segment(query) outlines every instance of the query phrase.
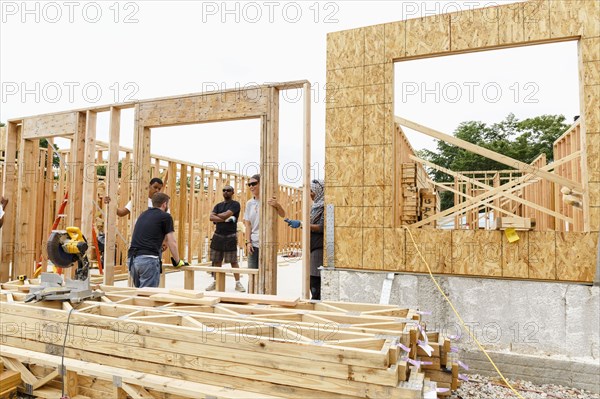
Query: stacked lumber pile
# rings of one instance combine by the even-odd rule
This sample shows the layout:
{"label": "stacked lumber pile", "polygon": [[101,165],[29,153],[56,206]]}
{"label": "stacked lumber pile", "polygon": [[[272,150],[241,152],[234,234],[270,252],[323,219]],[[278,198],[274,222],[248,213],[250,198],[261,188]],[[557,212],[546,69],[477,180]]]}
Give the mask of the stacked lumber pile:
{"label": "stacked lumber pile", "polygon": [[497,217],[495,221],[495,230],[505,230],[511,228],[518,231],[528,231],[532,230],[535,226],[535,218],[511,217]]}
{"label": "stacked lumber pile", "polygon": [[[438,200],[438,196],[433,190],[429,189],[420,189],[420,210],[421,220],[426,219],[435,214],[439,211],[440,205]],[[436,223],[435,221],[424,226],[425,227],[436,227]]]}
{"label": "stacked lumber pile", "polygon": [[16,398],[17,394],[17,388],[21,383],[21,376],[20,372],[11,370],[4,370],[4,363],[0,360],[0,398],[5,399],[9,399]]}
{"label": "stacked lumber pile", "polygon": [[402,205],[402,224],[412,224],[417,222],[420,214],[419,197],[419,191],[417,183],[417,163],[402,163],[401,178],[401,183],[403,200]]}
{"label": "stacked lumber pile", "polygon": [[17,369],[26,374],[23,390],[42,397],[59,393],[62,382],[57,373],[66,332],[67,339],[64,351],[68,393],[71,398],[143,397],[185,398],[208,396],[224,398],[284,397],[424,399],[446,394],[438,388],[458,386],[454,374],[442,371],[449,363],[449,345],[436,333],[427,333],[421,325],[418,312],[396,306],[335,302],[308,302],[274,296],[164,289],[136,289],[105,286],[100,287],[107,295],[99,302],[82,302],[73,312],[71,304],[58,302],[22,303],[25,293],[15,290],[8,292],[3,284],[0,294],[0,316],[3,320],[1,356],[9,361],[11,369]]}

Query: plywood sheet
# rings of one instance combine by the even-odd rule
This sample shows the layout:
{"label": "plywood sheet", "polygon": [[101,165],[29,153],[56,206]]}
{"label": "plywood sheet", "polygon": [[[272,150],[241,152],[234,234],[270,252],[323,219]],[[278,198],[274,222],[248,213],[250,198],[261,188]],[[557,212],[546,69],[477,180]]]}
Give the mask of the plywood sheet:
{"label": "plywood sheet", "polygon": [[393,145],[387,143],[384,147],[384,184],[387,186],[392,186],[394,183],[394,162]]}
{"label": "plywood sheet", "polygon": [[580,42],[581,56],[583,61],[586,62],[592,61],[596,61],[600,60],[600,37],[581,38]]}
{"label": "plywood sheet", "polygon": [[583,67],[583,81],[584,85],[589,86],[595,86],[600,85],[600,60],[596,61],[592,61],[584,62]]}
{"label": "plywood sheet", "polygon": [[556,232],[541,232],[533,231],[528,233],[529,254],[528,258],[529,268],[529,278],[534,279],[539,279],[556,280]]}
{"label": "plywood sheet", "polygon": [[340,108],[362,106],[364,97],[364,87],[340,88],[327,86],[326,91],[326,108]]}
{"label": "plywood sheet", "polygon": [[385,186],[369,186],[365,188],[365,206],[370,206],[383,207],[384,205]]}
{"label": "plywood sheet", "polygon": [[351,147],[326,147],[326,158],[325,173],[327,177],[328,185],[333,186],[363,186],[363,146],[353,146]]}
{"label": "plywood sheet", "polygon": [[383,254],[384,269],[390,271],[405,271],[405,235],[405,230],[400,228],[386,228],[384,231],[384,256]]}
{"label": "plywood sheet", "polygon": [[592,282],[595,273],[597,248],[598,242],[598,233],[556,232],[556,267],[558,279],[564,281],[573,281]]}
{"label": "plywood sheet", "polygon": [[380,186],[384,186],[384,168],[385,160],[384,145],[364,145],[364,174],[363,181],[365,186],[371,186],[375,185]]}
{"label": "plywood sheet", "polygon": [[77,112],[69,112],[65,113],[37,116],[23,119],[23,138],[27,139],[51,137],[76,134],[77,128]]}
{"label": "plywood sheet", "polygon": [[383,104],[385,101],[385,84],[378,84],[376,85],[366,85],[364,88],[364,105],[373,104]]}
{"label": "plywood sheet", "polygon": [[411,19],[406,21],[406,56],[414,56],[446,52],[450,50],[450,19],[449,15],[437,15],[424,18]]}
{"label": "plywood sheet", "polygon": [[550,11],[549,0],[539,0],[535,1],[531,1],[523,3],[524,13],[524,35],[526,41],[545,40],[550,38]]}
{"label": "plywood sheet", "polygon": [[376,64],[365,66],[364,73],[364,84],[368,85],[381,84],[386,83],[385,68],[386,64],[380,63],[382,64]]}
{"label": "plywood sheet", "polygon": [[476,275],[481,276],[497,277],[502,276],[502,255],[501,232],[497,231],[471,230],[454,230],[452,233],[452,269],[454,274]]}
{"label": "plywood sheet", "polygon": [[352,67],[364,65],[364,56],[365,50],[364,35],[363,28],[349,30],[329,33],[327,36],[327,70]]}
{"label": "plywood sheet", "polygon": [[516,43],[524,41],[524,8],[523,3],[515,3],[513,4],[508,4],[502,7],[498,7],[499,31],[498,41],[499,45]]}
{"label": "plywood sheet", "polygon": [[386,63],[394,59],[402,58],[406,56],[406,21],[398,21],[396,22],[388,23],[384,25],[385,39],[385,48],[384,53]]}
{"label": "plywood sheet", "polygon": [[581,35],[591,37],[600,35],[600,30],[598,27],[598,16],[600,12],[599,4],[597,1],[577,0],[552,0],[550,3],[550,15],[551,37],[555,38]]}
{"label": "plywood sheet", "polygon": [[590,204],[590,206],[596,207],[600,207],[600,182],[590,182],[588,188]]}
{"label": "plywood sheet", "polygon": [[342,88],[347,88],[352,87],[363,86],[364,82],[365,68],[361,66],[359,67],[355,67],[340,69],[331,70],[327,71],[327,87]]}
{"label": "plywood sheet", "polygon": [[[419,250],[429,265],[433,273],[447,274],[452,273],[452,232],[439,230],[427,229],[416,229],[411,231]],[[427,267],[419,255],[415,246],[411,239],[410,235],[406,232],[406,253],[405,266],[407,271],[427,273]]]}
{"label": "plywood sheet", "polygon": [[386,106],[381,104],[376,105],[366,105],[364,108],[364,144],[384,144],[386,116]]}
{"label": "plywood sheet", "polygon": [[384,211],[384,207],[365,206],[363,209],[363,226],[367,228],[367,227],[371,227],[384,228],[384,217],[385,219]]}
{"label": "plywood sheet", "polygon": [[332,187],[328,185],[328,180],[326,180],[326,187],[325,191],[326,201],[327,204],[332,204],[337,207],[338,206],[356,206],[363,207],[363,194],[366,188],[360,187]]}
{"label": "plywood sheet", "polygon": [[451,28],[451,51],[457,51],[481,48],[498,45],[499,41],[499,25],[498,9],[495,7],[489,7],[450,14]]}
{"label": "plywood sheet", "polygon": [[583,106],[585,119],[585,123],[587,132],[592,133],[600,133],[600,85],[593,86],[584,86],[584,102]]}
{"label": "plywood sheet", "polygon": [[335,266],[339,268],[363,268],[363,228],[343,227],[337,227],[334,232],[335,258]]}
{"label": "plywood sheet", "polygon": [[527,278],[529,273],[528,258],[529,253],[528,240],[528,232],[519,231],[515,233],[519,236],[519,240],[515,242],[509,242],[505,235],[502,236],[502,277],[521,278]]}
{"label": "plywood sheet", "polygon": [[363,207],[348,207],[340,206],[334,208],[335,216],[336,227],[359,227],[363,226]]}
{"label": "plywood sheet", "polygon": [[331,147],[359,145],[363,145],[363,111],[362,107],[353,107],[351,108],[346,108],[340,109],[338,108],[326,109],[327,145]]}
{"label": "plywood sheet", "polygon": [[599,225],[600,227],[600,207],[590,207],[590,225],[594,228],[598,228]]}
{"label": "plywood sheet", "polygon": [[385,62],[384,55],[384,24],[370,26],[364,28],[365,52],[364,61],[365,65],[378,64]]}
{"label": "plywood sheet", "polygon": [[383,245],[383,236],[384,228],[364,228],[363,235],[363,246],[364,250],[363,257],[363,268],[373,270],[383,270],[383,258],[384,254]]}
{"label": "plywood sheet", "polygon": [[594,133],[592,134],[588,133],[585,138],[586,142],[587,160],[587,165],[588,171],[589,181],[596,182],[600,182],[600,133]]}

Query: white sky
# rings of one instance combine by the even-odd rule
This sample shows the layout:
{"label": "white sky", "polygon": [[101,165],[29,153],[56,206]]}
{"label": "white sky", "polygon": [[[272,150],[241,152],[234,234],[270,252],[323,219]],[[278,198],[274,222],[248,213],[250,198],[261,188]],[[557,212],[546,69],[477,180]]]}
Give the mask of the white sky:
{"label": "white sky", "polygon": [[[230,88],[260,83],[306,79],[313,83],[312,130],[312,157],[321,178],[324,160],[326,33],[431,14],[515,1],[436,1],[210,2],[175,1],[41,2],[1,1],[0,42],[1,122],[13,118],[125,101],[200,92],[205,89]],[[570,122],[578,112],[576,45],[572,43],[558,44],[407,62],[396,65],[396,114],[451,134],[459,122],[466,120],[499,121],[512,111],[521,119],[545,113],[564,113]],[[259,125],[257,120],[153,129],[151,152],[196,163],[209,163],[233,170],[252,173],[259,158]],[[298,167],[302,159],[302,102],[294,91],[281,100],[280,119],[280,181],[297,186],[301,178]],[[123,112],[121,145],[132,146],[133,113]],[[107,115],[99,114],[98,139],[107,141]],[[410,136],[414,148],[431,147],[431,141],[420,135]],[[437,82],[439,86],[437,103],[434,93],[421,98],[424,89],[435,89]],[[474,88],[471,104],[469,85]]]}

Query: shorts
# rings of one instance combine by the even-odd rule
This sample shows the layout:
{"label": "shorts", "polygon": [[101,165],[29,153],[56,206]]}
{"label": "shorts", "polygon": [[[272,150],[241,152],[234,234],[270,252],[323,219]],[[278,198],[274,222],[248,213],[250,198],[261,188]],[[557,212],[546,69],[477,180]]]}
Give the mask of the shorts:
{"label": "shorts", "polygon": [[257,247],[253,247],[253,252],[248,254],[248,268],[254,269],[258,269],[259,253],[259,248]]}
{"label": "shorts", "polygon": [[238,261],[237,251],[229,251],[225,252],[216,250],[211,248],[210,253],[210,259],[213,263],[217,262],[218,264],[219,262],[226,263],[237,263]]}

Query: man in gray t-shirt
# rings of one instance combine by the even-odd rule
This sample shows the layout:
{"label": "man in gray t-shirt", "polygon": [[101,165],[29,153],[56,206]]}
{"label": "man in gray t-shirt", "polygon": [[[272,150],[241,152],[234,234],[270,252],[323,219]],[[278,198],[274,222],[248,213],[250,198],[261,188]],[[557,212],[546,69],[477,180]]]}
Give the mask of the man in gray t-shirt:
{"label": "man in gray t-shirt", "polygon": [[[253,176],[249,179],[248,186],[254,198],[247,202],[244,214],[244,221],[246,229],[245,235],[246,237],[246,246],[248,257],[248,267],[251,268],[258,269],[259,249],[259,234],[260,212],[260,175],[258,174]],[[277,212],[280,217],[285,217],[285,211],[282,206],[278,203],[276,197],[273,197],[267,201],[269,205],[277,209]]]}

